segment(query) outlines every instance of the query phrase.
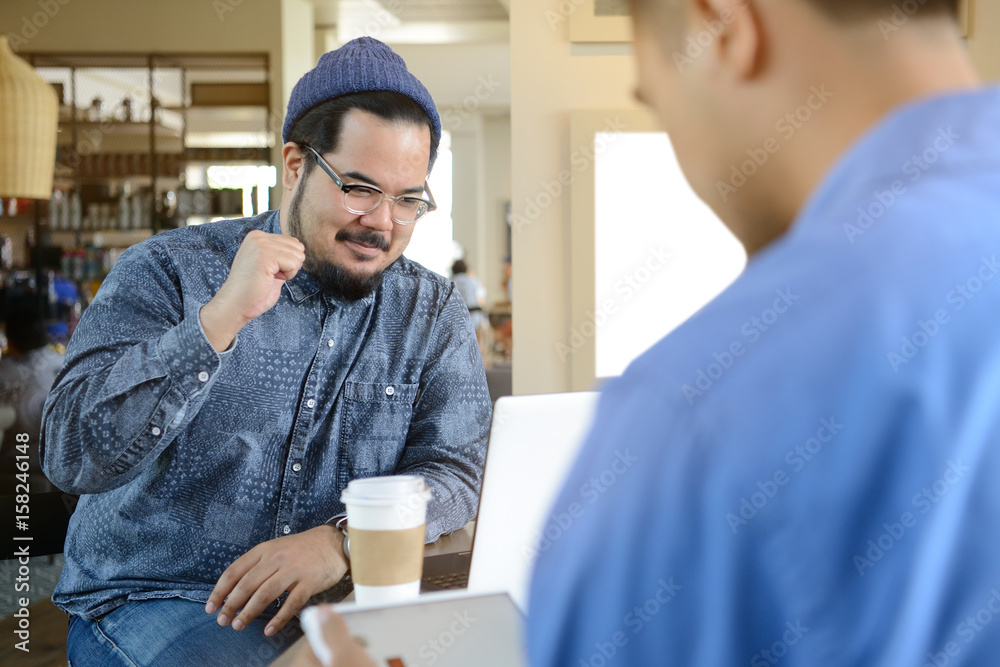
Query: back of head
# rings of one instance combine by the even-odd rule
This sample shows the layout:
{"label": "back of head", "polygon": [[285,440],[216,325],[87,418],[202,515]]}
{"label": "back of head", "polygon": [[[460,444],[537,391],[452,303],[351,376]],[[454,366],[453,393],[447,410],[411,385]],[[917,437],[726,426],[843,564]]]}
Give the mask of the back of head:
{"label": "back of head", "polygon": [[958,10],[958,0],[883,0],[795,0],[812,5],[834,19],[845,22],[868,19],[884,15],[890,15],[898,9],[902,11],[907,15],[927,15],[947,13],[957,17]]}
{"label": "back of head", "polygon": [[[957,17],[959,0],[789,0],[811,6],[834,20],[844,23],[892,15],[896,11],[900,11],[907,16],[925,16],[937,14],[948,14]],[[631,0],[633,13],[637,14],[650,11],[658,11],[675,9],[683,4],[682,0]],[[737,4],[747,4],[753,0],[741,0]]]}
{"label": "back of head", "polygon": [[455,275],[464,274],[468,272],[468,266],[464,260],[458,260],[453,263],[452,270],[452,274]]}
{"label": "back of head", "polygon": [[[958,0],[632,0],[640,97],[656,114],[671,140],[680,165],[696,193],[709,205],[752,254],[784,233],[834,162],[858,138],[896,108],[916,100],[977,85],[978,80],[956,26]],[[742,167],[752,157],[752,170]]]}

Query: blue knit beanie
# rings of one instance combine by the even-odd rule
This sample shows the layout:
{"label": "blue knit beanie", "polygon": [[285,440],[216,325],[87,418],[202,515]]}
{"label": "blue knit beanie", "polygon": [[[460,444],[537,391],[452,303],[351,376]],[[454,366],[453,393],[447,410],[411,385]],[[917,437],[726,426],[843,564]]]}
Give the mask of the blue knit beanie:
{"label": "blue knit beanie", "polygon": [[[291,94],[282,131],[283,142],[287,143],[293,127],[310,109],[317,105],[343,95],[362,92],[389,91],[404,95],[412,99],[424,110],[431,122],[433,138],[439,143],[441,135],[441,124],[440,117],[430,94],[421,82],[409,72],[403,59],[384,43],[371,37],[362,37],[353,40],[336,50],[322,54],[316,67],[307,73],[296,83]],[[436,155],[431,154],[429,163],[434,164]]]}

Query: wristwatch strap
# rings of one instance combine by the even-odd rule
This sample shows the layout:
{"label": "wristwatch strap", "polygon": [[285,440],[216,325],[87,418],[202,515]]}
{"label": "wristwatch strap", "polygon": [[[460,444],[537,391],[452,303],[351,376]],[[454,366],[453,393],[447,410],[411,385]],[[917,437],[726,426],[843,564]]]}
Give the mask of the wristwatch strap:
{"label": "wristwatch strap", "polygon": [[330,518],[326,523],[333,526],[343,534],[343,551],[346,559],[350,562],[350,547],[349,534],[347,528],[347,513],[342,513]]}

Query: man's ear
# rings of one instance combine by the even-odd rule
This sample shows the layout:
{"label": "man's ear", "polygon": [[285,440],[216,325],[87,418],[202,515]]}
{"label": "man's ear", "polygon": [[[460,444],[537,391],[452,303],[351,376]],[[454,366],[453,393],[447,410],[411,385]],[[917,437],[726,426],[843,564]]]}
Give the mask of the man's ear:
{"label": "man's ear", "polygon": [[289,142],[284,144],[282,149],[283,169],[282,181],[284,189],[288,192],[292,192],[299,181],[305,172],[304,153],[296,142]]}
{"label": "man's ear", "polygon": [[[755,77],[762,66],[766,39],[763,23],[755,0],[688,0],[689,10],[688,33],[687,38],[692,38],[700,45],[711,51],[720,67],[738,79],[747,79]],[[703,42],[711,42],[707,47]]]}

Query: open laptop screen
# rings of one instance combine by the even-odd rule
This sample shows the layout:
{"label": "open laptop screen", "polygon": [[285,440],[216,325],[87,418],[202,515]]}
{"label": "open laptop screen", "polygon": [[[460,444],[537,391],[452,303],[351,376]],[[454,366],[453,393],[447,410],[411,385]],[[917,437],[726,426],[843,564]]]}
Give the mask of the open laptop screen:
{"label": "open laptop screen", "polygon": [[573,393],[504,397],[495,405],[478,515],[469,580],[469,590],[475,592],[507,591],[522,611],[526,613],[531,572],[538,553],[560,528],[549,512],[588,431],[598,397],[596,392]]}

